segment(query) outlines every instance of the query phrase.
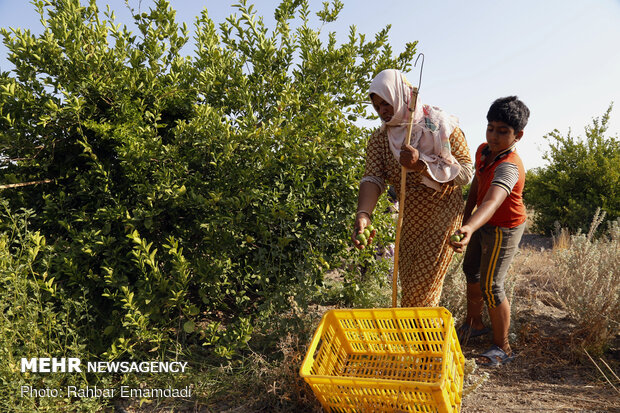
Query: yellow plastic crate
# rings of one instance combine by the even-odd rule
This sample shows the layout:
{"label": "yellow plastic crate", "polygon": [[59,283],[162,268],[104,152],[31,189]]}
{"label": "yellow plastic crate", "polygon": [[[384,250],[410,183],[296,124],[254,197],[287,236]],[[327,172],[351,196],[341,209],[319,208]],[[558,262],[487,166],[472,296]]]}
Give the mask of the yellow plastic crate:
{"label": "yellow plastic crate", "polygon": [[326,412],[460,412],[463,383],[464,359],[456,333],[451,313],[443,307],[433,308],[355,309],[331,310],[325,314],[315,333],[300,370],[300,375],[310,385]]}

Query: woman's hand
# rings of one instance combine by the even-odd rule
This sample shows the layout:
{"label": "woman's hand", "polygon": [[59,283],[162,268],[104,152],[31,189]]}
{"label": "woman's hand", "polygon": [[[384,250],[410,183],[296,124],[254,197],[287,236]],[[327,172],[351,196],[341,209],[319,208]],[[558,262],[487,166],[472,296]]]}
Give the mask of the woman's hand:
{"label": "woman's hand", "polygon": [[455,232],[455,234],[462,234],[465,236],[461,240],[457,242],[450,239],[450,245],[456,253],[460,253],[464,252],[465,248],[470,241],[472,233],[472,228],[467,225],[464,225]]}
{"label": "woman's hand", "polygon": [[[363,249],[366,247],[361,244],[357,238],[358,234],[363,233],[367,226],[371,224],[370,218],[367,213],[359,213],[356,215],[355,226],[351,239],[355,247],[359,249]],[[376,234],[376,230],[373,230],[367,240],[367,245],[371,244],[373,239]]]}
{"label": "woman's hand", "polygon": [[410,145],[403,144],[401,147],[400,157],[399,161],[401,165],[410,170],[420,171],[423,168],[419,164],[419,151]]}

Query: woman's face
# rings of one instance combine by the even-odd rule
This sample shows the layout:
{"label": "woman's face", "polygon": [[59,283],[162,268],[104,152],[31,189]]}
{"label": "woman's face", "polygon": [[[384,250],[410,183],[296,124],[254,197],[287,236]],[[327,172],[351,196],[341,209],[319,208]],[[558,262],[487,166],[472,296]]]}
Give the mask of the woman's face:
{"label": "woman's face", "polygon": [[383,122],[388,122],[393,117],[394,113],[394,109],[392,105],[391,105],[379,96],[375,94],[371,94],[371,99],[374,108]]}

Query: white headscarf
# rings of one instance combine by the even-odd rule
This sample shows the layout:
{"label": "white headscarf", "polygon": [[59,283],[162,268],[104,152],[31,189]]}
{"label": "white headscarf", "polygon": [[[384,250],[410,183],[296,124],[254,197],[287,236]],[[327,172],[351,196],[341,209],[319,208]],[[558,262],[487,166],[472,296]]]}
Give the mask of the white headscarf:
{"label": "white headscarf", "polygon": [[[427,165],[429,174],[437,182],[443,183],[451,181],[459,174],[460,166],[452,154],[449,140],[450,136],[458,125],[458,120],[453,116],[447,114],[439,108],[421,104],[418,98],[413,116],[413,126],[410,144],[419,151],[421,160]],[[395,158],[399,161],[401,148],[406,138],[410,113],[408,106],[411,101],[413,88],[401,72],[394,69],[388,69],[379,73],[370,84],[369,95],[376,94],[392,106],[394,110],[394,115],[388,122],[384,122],[382,126],[387,129],[390,148]]]}

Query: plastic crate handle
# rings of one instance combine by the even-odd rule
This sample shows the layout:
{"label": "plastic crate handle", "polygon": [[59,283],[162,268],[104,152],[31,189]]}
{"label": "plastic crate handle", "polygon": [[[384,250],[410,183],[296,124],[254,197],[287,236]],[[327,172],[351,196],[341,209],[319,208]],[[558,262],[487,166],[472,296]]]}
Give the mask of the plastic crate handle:
{"label": "plastic crate handle", "polygon": [[302,363],[300,370],[300,376],[303,377],[310,375],[310,369],[313,365],[316,357],[320,350],[320,345],[324,344],[322,337],[323,330],[326,323],[324,322],[329,313],[324,315],[324,316],[316,330],[313,336],[313,338],[307,351],[306,350],[306,355]]}

